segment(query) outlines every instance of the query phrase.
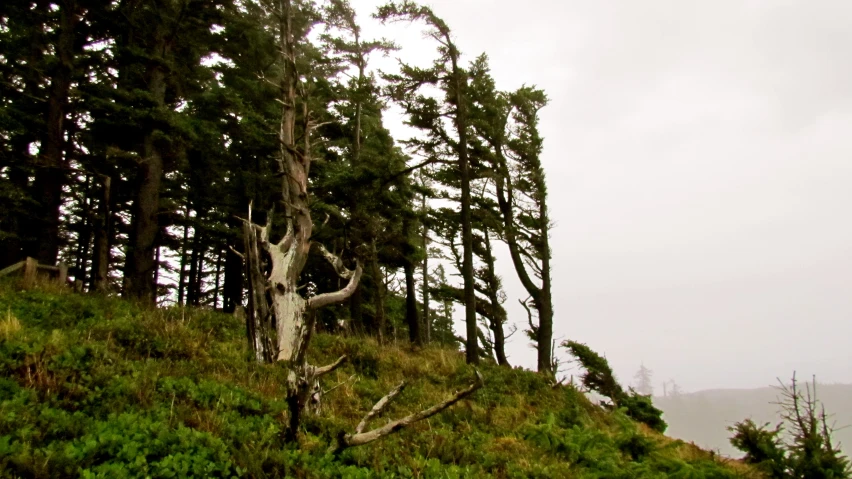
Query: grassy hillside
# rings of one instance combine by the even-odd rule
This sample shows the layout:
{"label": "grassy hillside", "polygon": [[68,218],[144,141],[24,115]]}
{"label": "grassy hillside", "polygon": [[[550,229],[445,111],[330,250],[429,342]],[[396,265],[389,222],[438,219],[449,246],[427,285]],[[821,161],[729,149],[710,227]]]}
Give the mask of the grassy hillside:
{"label": "grassy hillside", "polygon": [[[737,457],[743,455],[731,446],[729,441],[730,433],[725,428],[750,417],[759,425],[769,421],[773,426],[780,422],[778,400],[779,394],[776,388],[766,387],[755,389],[707,390],[675,397],[655,398],[655,404],[664,411],[669,427],[668,432],[671,436],[695,442],[703,447],[717,450],[722,454]],[[818,384],[818,398],[825,406],[827,413],[832,414],[838,428],[833,437],[841,444],[841,449],[848,457],[852,452],[852,385],[834,384]],[[802,381],[811,379],[800,377]]]}
{"label": "grassy hillside", "polygon": [[283,445],[280,436],[284,423],[284,369],[279,365],[257,365],[248,359],[241,325],[231,317],[209,311],[173,309],[144,310],[117,299],[41,290],[20,292],[0,284],[0,477],[353,477],[445,478],[468,477],[612,478],[663,477],[702,478],[755,477],[744,465],[715,458],[698,448],[654,434],[634,424],[622,414],[604,412],[571,387],[552,388],[534,373],[485,365],[481,369],[487,383],[474,397],[431,419],[377,443],[345,451],[339,458],[325,452],[340,431],[351,431],[366,411],[404,377],[412,382],[385,415],[394,418],[439,401],[469,382],[473,373],[456,351],[429,347],[416,352],[403,345],[379,346],[370,339],[318,335],[313,363],[325,363],[345,352],[352,360],[326,380],[325,388],[343,383],[325,396],[322,415],[308,418],[300,448]]}

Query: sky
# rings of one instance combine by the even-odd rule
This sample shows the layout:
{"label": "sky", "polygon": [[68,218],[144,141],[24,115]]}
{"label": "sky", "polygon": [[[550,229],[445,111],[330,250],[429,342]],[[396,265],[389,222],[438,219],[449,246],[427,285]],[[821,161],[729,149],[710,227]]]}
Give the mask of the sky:
{"label": "sky", "polygon": [[[485,51],[498,87],[507,91],[529,83],[545,90],[551,101],[541,112],[540,129],[545,140],[542,161],[547,174],[552,231],[555,338],[582,341],[607,357],[621,380],[629,384],[641,363],[653,371],[658,391],[663,381],[675,380],[683,390],[762,387],[797,372],[800,377],[815,374],[821,382],[852,382],[852,131],[852,3],[847,0],[716,0],[574,1],[439,0],[425,3],[450,26],[466,63]],[[436,57],[435,42],[424,36],[421,24],[383,26],[369,18],[380,1],[352,0],[368,38],[388,37],[404,47],[394,56],[425,65]],[[525,296],[505,251],[499,258],[511,320],[523,328],[526,318],[516,299]],[[534,353],[520,332],[507,347],[512,364],[534,367]],[[409,136],[398,110],[391,110],[385,122],[398,139]],[[376,59],[373,65],[389,72],[395,68],[395,58]]]}

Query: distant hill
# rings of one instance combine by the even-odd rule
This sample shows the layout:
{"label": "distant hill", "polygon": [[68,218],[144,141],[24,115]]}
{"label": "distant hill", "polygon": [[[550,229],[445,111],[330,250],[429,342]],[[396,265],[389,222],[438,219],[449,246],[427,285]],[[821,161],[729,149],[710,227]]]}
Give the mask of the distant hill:
{"label": "distant hill", "polygon": [[[778,401],[779,390],[770,386],[756,389],[726,389],[708,390],[672,397],[656,397],[653,402],[665,412],[664,417],[669,425],[666,435],[692,442],[704,448],[715,450],[724,455],[738,457],[743,455],[731,446],[729,440],[731,434],[726,428],[743,419],[752,418],[759,425],[769,421],[773,426],[780,421]],[[848,456],[852,453],[852,427],[844,427],[852,425],[852,384],[818,384],[817,389],[818,397],[832,418],[838,429],[834,436],[836,441],[840,442],[842,451]]]}

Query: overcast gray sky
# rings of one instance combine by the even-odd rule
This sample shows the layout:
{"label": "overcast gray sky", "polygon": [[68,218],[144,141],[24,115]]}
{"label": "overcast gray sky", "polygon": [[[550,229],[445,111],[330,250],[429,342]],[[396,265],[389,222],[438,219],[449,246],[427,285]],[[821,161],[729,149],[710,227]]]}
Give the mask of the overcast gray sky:
{"label": "overcast gray sky", "polygon": [[[556,226],[552,235],[556,336],[585,342],[606,356],[626,383],[642,362],[654,371],[656,383],[673,378],[686,390],[764,386],[796,371],[829,382],[852,382],[852,115],[852,1],[846,0],[673,0],[573,1],[441,0],[426,3],[449,24],[467,61],[486,51],[499,89],[513,89],[527,82],[545,89],[552,101],[541,113],[541,127],[545,141],[543,161],[548,177],[550,210]],[[353,0],[369,37],[386,36],[405,46],[398,56],[430,62],[435,56],[435,44],[421,35],[422,25],[382,27],[367,18],[381,1]],[[512,319],[523,326],[524,314],[514,306],[523,293],[504,254],[502,268]],[[509,347],[512,363],[533,366],[533,353],[520,333]],[[388,115],[389,128],[403,135],[396,116]],[[376,62],[387,69],[394,61]]]}

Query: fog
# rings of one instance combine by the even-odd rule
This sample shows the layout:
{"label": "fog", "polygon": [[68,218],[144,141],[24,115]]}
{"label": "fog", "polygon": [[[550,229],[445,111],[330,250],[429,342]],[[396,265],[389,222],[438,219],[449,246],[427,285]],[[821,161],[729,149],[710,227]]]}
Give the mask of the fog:
{"label": "fog", "polygon": [[[656,383],[674,378],[684,390],[760,387],[798,371],[804,378],[814,374],[823,382],[852,382],[852,348],[847,347],[852,327],[852,37],[852,1],[746,1],[568,1],[442,0],[427,3],[449,24],[466,61],[486,51],[499,89],[512,89],[527,83],[545,89],[551,100],[540,118],[552,216],[553,282],[556,315],[555,338],[583,341],[607,356],[620,378],[628,383],[641,362],[654,371]],[[355,0],[366,37],[386,36],[404,46],[398,56],[428,64],[436,55],[434,41],[424,37],[422,24],[383,27],[368,18],[380,1]],[[526,318],[516,299],[525,297],[505,254],[500,269],[509,298],[506,305],[513,321],[523,328]],[[532,368],[535,355],[520,332],[508,347],[511,362]],[[408,135],[397,110],[385,118],[397,138]],[[393,69],[396,61],[390,58],[375,62],[382,69]]]}

